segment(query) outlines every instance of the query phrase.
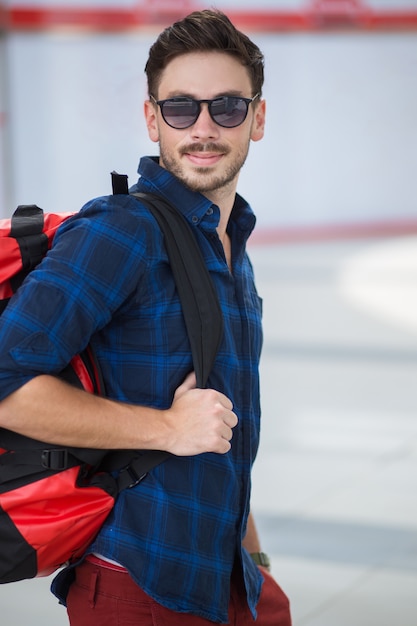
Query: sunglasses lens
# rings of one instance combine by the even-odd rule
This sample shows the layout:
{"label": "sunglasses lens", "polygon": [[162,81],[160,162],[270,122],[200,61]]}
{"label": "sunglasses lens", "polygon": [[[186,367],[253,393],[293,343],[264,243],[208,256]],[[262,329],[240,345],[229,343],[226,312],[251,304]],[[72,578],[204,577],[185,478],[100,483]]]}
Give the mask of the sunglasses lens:
{"label": "sunglasses lens", "polygon": [[227,96],[213,100],[210,105],[210,112],[214,121],[222,127],[231,128],[238,126],[243,123],[247,115],[248,109],[248,104],[243,98]]}
{"label": "sunglasses lens", "polygon": [[210,115],[215,122],[222,127],[233,128],[238,126],[243,123],[246,118],[248,111],[248,107],[251,100],[239,97],[231,96],[224,96],[211,100],[203,100],[199,101],[186,97],[176,97],[159,102],[163,118],[168,125],[176,129],[184,129],[193,125],[197,120],[200,115],[200,103],[208,103]]}
{"label": "sunglasses lens", "polygon": [[199,103],[189,98],[184,98],[180,97],[167,100],[162,104],[161,111],[162,115],[166,123],[172,127],[178,129],[183,129],[188,127],[195,123],[199,114]]}

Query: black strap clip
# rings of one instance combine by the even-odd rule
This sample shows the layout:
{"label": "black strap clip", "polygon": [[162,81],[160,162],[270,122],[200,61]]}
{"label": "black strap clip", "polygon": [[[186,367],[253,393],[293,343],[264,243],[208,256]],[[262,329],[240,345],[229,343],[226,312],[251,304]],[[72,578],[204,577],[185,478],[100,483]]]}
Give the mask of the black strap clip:
{"label": "black strap clip", "polygon": [[127,175],[117,173],[116,171],[111,172],[113,195],[122,195],[129,194],[128,179]]}
{"label": "black strap clip", "polygon": [[128,465],[120,471],[118,478],[118,483],[124,488],[130,489],[134,487],[140,483],[146,476],[148,472],[137,473],[135,469],[132,465]]}
{"label": "black strap clip", "polygon": [[62,471],[71,467],[70,453],[65,449],[46,449],[42,451],[41,458],[41,463],[43,468],[56,471]]}

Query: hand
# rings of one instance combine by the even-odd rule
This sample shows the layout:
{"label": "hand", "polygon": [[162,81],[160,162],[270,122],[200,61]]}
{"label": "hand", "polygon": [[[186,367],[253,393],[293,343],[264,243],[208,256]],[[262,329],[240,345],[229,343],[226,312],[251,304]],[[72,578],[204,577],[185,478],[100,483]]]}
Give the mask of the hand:
{"label": "hand", "polygon": [[223,394],[212,389],[200,389],[196,388],[195,374],[191,372],[176,390],[171,408],[164,412],[164,422],[167,427],[166,442],[164,449],[178,456],[191,456],[207,452],[226,453],[231,449],[232,430],[238,423],[237,416],[232,412],[233,406],[230,400]]}

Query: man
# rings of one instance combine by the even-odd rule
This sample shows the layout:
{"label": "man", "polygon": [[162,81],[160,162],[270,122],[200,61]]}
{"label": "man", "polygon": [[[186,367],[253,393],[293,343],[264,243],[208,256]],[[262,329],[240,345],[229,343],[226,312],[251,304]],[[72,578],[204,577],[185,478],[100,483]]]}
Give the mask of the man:
{"label": "man", "polygon": [[[151,48],[146,68],[149,96],[144,108],[149,137],[160,145],[160,158],[142,158],[139,167],[140,177],[135,189],[159,194],[177,205],[191,224],[215,284],[224,316],[224,337],[206,390],[196,389],[189,344],[179,302],[159,227],[140,201],[127,195],[94,199],[60,229],[50,254],[24,285],[1,319],[0,381],[1,385],[0,425],[37,439],[63,445],[119,449],[162,449],[175,455],[151,471],[140,485],[121,494],[114,509],[83,562],[57,576],[55,591],[67,604],[71,626],[178,624],[186,626],[225,623],[290,626],[288,601],[265,567],[250,508],[250,472],[258,447],[260,413],[258,367],[261,345],[261,306],[244,246],[255,222],[250,206],[236,193],[238,178],[251,142],[260,140],[264,134],[265,103],[262,99],[263,57],[259,49],[219,11],[197,11],[164,31]],[[71,387],[53,376],[90,341],[103,369],[108,398],[99,398]]]}

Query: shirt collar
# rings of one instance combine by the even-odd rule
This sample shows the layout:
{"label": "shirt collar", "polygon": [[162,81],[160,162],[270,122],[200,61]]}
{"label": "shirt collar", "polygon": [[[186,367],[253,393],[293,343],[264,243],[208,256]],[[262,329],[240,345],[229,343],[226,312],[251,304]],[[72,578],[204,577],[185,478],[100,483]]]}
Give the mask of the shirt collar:
{"label": "shirt collar", "polygon": [[[174,201],[175,205],[184,215],[191,224],[198,226],[208,231],[214,231],[218,225],[220,217],[219,208],[203,195],[188,188],[177,178],[167,170],[159,165],[159,157],[142,157],[139,162],[138,171],[140,177],[134,190],[147,191],[163,196],[170,203]],[[247,240],[255,225],[256,219],[250,205],[237,193],[230,221],[240,232],[242,239]]]}

